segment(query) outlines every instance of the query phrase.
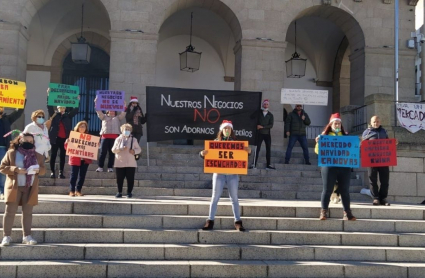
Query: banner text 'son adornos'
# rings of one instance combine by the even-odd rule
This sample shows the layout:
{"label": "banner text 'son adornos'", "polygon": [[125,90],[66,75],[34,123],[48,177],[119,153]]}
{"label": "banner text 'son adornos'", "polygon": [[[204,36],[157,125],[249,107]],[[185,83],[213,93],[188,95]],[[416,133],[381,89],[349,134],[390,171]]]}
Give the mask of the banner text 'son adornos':
{"label": "banner text 'son adornos'", "polygon": [[418,103],[396,103],[397,111],[397,118],[401,125],[409,131],[413,133],[425,128],[425,105]]}
{"label": "banner text 'son adornos'", "polygon": [[247,141],[210,141],[206,140],[205,143],[205,148],[208,152],[204,159],[204,172],[207,173],[232,174],[247,174],[248,158],[248,154],[243,148],[249,145]]}
{"label": "banner text 'son adornos'", "polygon": [[99,91],[96,91],[97,98],[96,105],[96,110],[99,111],[124,111],[125,109],[125,104],[124,106],[125,98],[125,92],[123,91],[101,90],[97,90]]}
{"label": "banner text 'son adornos'", "polygon": [[327,136],[321,135],[318,144],[319,148],[318,149],[318,166],[323,167],[339,167],[360,168],[360,149],[359,138],[356,136]]}
{"label": "banner text 'son adornos'", "polygon": [[0,107],[17,108],[24,108],[25,102],[25,96],[26,86],[25,82],[2,78],[0,78]]}
{"label": "banner text 'son adornos'", "polygon": [[97,160],[99,141],[100,141],[100,137],[82,133],[71,131],[68,141],[67,150],[66,154],[72,156],[90,159],[91,160]]}
{"label": "banner text 'son adornos'", "polygon": [[74,107],[79,107],[79,98],[80,90],[78,86],[69,85],[65,84],[50,83],[49,85],[50,91],[48,97],[48,105],[56,107],[56,106],[71,107],[76,108]]}
{"label": "banner text 'son adornos'", "polygon": [[373,140],[365,140],[361,142],[361,167],[375,167],[392,166],[396,166],[397,164],[396,143],[396,139],[377,139]]}

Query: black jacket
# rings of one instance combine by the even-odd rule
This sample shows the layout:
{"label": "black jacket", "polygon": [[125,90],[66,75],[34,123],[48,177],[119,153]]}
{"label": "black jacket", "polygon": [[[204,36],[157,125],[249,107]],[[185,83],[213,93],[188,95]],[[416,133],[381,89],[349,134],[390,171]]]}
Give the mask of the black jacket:
{"label": "black jacket", "polygon": [[[285,133],[289,131],[290,132],[290,136],[295,135],[307,136],[306,135],[306,126],[309,126],[311,123],[310,119],[307,113],[306,114],[304,110],[301,110],[301,114],[299,116],[296,109],[295,109],[290,113],[289,113],[287,118],[285,122]],[[304,121],[300,118],[304,115],[305,117]]]}
{"label": "black jacket", "polygon": [[[6,134],[11,131],[11,125],[19,118],[20,118],[24,111],[24,109],[17,109],[9,115],[5,114],[4,113],[1,119],[2,123],[5,133]],[[11,135],[8,136],[4,138],[6,148],[9,148],[10,142],[12,138],[11,139]],[[25,100],[24,108],[25,108],[26,102]],[[4,134],[0,134],[0,136],[4,136]]]}
{"label": "black jacket", "polygon": [[388,139],[388,135],[386,130],[381,126],[377,127],[379,128],[373,128],[371,127],[365,130],[362,135],[362,140],[366,140],[381,139]]}
{"label": "black jacket", "polygon": [[72,130],[72,118],[78,113],[79,109],[79,107],[74,108],[69,111],[67,111],[63,114],[54,111],[54,108],[51,106],[47,106],[50,117],[54,116],[51,123],[51,126],[48,132],[49,132],[49,137],[51,145],[56,144],[56,140],[58,135],[59,129],[59,124],[61,120],[63,124],[65,129],[66,134],[66,138],[68,138],[71,130]]}
{"label": "black jacket", "polygon": [[263,128],[258,130],[257,132],[261,134],[270,134],[270,131],[274,124],[274,117],[272,113],[268,111],[265,117],[263,113],[263,110],[260,109],[257,113],[257,125],[259,125],[263,126]]}
{"label": "black jacket", "polygon": [[130,110],[130,108],[129,106],[126,110],[126,123],[127,123],[131,124],[133,129],[132,134],[138,134],[143,135],[143,126],[141,125],[145,124],[147,119],[145,114],[143,114],[143,112],[140,106],[135,107],[139,109],[140,109],[141,115],[138,120],[138,125],[134,124],[133,118],[136,111],[136,109]]}

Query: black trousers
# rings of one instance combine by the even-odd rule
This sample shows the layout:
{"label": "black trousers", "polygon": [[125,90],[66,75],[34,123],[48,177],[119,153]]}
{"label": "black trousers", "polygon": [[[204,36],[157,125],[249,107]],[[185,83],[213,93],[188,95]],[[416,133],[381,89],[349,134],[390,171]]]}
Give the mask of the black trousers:
{"label": "black trousers", "polygon": [[[389,186],[389,169],[388,165],[383,167],[372,167],[368,169],[368,171],[370,182],[370,189],[371,193],[375,199],[383,200],[383,199],[387,198],[388,194]],[[378,187],[378,186],[378,175],[379,173],[380,187]]]}
{"label": "black trousers", "polygon": [[64,147],[64,144],[66,140],[65,138],[61,138],[57,137],[56,142],[56,144],[52,144],[51,149],[50,167],[52,172],[56,171],[55,170],[55,164],[58,151],[59,149],[60,151],[60,169],[58,169],[62,172],[64,168],[65,161],[66,151]]}
{"label": "black trousers", "polygon": [[323,189],[321,197],[321,205],[322,209],[328,209],[331,195],[333,191],[336,181],[338,181],[338,189],[340,192],[343,207],[344,211],[350,210],[350,196],[349,192],[351,173],[351,169],[343,167],[322,167],[321,172],[323,184]]}
{"label": "black trousers", "polygon": [[115,140],[116,139],[106,138],[102,138],[101,141],[101,153],[99,158],[98,165],[101,168],[105,167],[104,166],[104,162],[107,154],[109,153],[108,160],[108,168],[113,168],[114,165],[115,155],[112,151],[112,148],[114,144]]}
{"label": "black trousers", "polygon": [[132,192],[134,185],[135,173],[136,167],[125,167],[121,168],[114,168],[116,169],[116,173],[118,192],[122,194],[124,179],[127,179],[127,193],[132,193]]}
{"label": "black trousers", "polygon": [[261,148],[262,143],[264,140],[266,147],[266,157],[267,165],[265,166],[271,165],[270,159],[271,153],[271,135],[269,134],[264,134],[258,133],[257,136],[257,143],[256,154],[254,163],[255,167],[257,164],[258,158]]}

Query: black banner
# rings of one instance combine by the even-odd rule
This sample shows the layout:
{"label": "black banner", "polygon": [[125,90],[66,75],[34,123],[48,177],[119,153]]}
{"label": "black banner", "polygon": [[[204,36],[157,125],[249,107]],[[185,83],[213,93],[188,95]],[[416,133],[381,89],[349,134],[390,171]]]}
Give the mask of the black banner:
{"label": "black banner", "polygon": [[219,127],[223,120],[228,120],[232,121],[237,140],[243,141],[246,140],[251,144],[255,144],[257,115],[261,105],[262,92],[256,92],[228,91],[216,90],[186,89],[159,87],[146,87],[147,122],[147,142],[153,142],[166,140],[181,139],[213,140],[219,131]]}

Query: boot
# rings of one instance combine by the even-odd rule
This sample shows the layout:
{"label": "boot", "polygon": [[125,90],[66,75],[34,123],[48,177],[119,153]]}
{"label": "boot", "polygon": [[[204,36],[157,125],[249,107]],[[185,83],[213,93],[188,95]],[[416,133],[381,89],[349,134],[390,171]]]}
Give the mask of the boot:
{"label": "boot", "polygon": [[65,179],[66,178],[63,173],[63,171],[59,171],[59,178],[61,179]]}
{"label": "boot", "polygon": [[214,224],[214,220],[207,220],[203,228],[201,229],[204,230],[213,230]]}
{"label": "boot", "polygon": [[242,224],[242,221],[240,220],[238,221],[236,221],[235,224],[235,229],[239,231],[243,231],[241,232],[245,231],[245,229]]}
{"label": "boot", "polygon": [[320,218],[318,219],[322,220],[326,220],[328,216],[327,217],[328,210],[326,209],[322,209],[320,213]]}
{"label": "boot", "polygon": [[356,220],[356,217],[352,214],[351,210],[347,210],[349,211],[344,211],[344,213],[343,220],[347,220],[354,221]]}

